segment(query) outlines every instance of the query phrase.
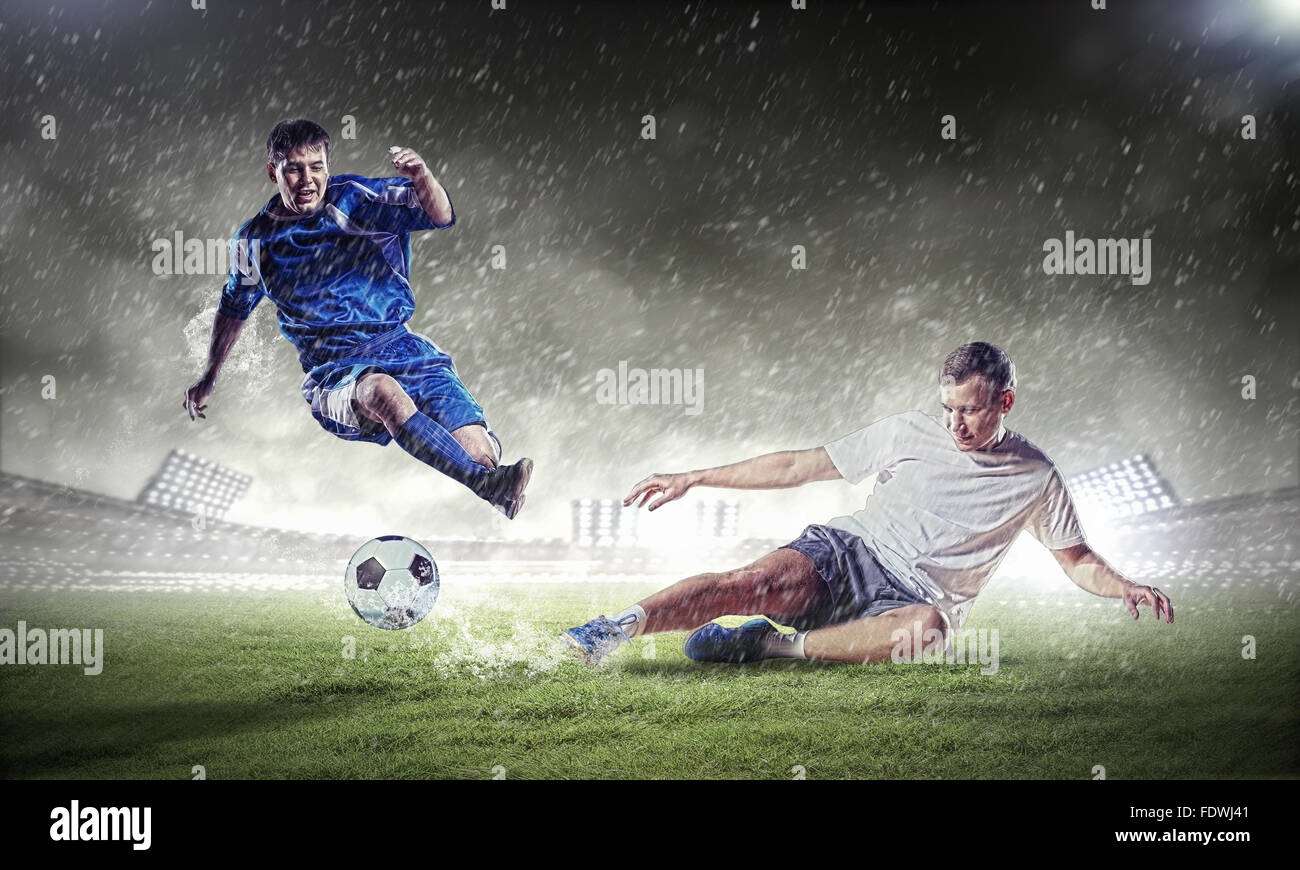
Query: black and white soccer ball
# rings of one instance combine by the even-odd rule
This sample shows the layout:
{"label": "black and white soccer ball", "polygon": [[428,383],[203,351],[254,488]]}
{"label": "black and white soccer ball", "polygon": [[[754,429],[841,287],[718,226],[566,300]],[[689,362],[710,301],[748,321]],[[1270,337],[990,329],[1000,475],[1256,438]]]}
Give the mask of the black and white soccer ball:
{"label": "black and white soccer ball", "polygon": [[356,551],[346,569],[344,581],[345,593],[354,611],[367,623],[378,628],[393,630],[409,628],[424,619],[438,598],[439,580],[437,566],[429,552],[418,541],[399,535],[387,535],[369,541]]}

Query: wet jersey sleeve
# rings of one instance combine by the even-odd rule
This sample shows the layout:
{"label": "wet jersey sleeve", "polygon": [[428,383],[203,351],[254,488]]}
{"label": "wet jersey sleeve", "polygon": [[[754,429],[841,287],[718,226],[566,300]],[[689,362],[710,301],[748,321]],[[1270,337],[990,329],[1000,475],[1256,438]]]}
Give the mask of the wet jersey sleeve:
{"label": "wet jersey sleeve", "polygon": [[228,255],[229,267],[226,282],[222,290],[218,310],[220,314],[237,319],[246,320],[265,294],[261,273],[260,243],[255,239],[251,239],[248,232],[250,221],[239,227],[231,241]]}
{"label": "wet jersey sleeve", "polygon": [[413,183],[408,178],[368,178],[353,176],[345,180],[338,206],[350,221],[370,230],[399,234],[422,230],[450,228],[455,222],[454,206],[451,221],[444,225],[435,224],[424,211]]}

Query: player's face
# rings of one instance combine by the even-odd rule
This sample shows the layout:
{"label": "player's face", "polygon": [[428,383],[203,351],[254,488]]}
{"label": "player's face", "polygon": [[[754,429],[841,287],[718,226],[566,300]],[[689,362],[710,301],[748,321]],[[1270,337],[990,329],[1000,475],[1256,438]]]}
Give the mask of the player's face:
{"label": "player's face", "polygon": [[268,164],[268,174],[277,185],[285,210],[296,214],[311,214],[323,205],[328,179],[327,159],[323,149],[307,149],[300,147],[291,151],[280,165]]}
{"label": "player's face", "polygon": [[996,395],[987,387],[981,377],[976,376],[956,385],[940,385],[940,394],[944,423],[958,449],[962,451],[973,451],[987,448],[999,437],[1002,427],[1002,419],[1010,410],[1015,395],[1010,389]]}

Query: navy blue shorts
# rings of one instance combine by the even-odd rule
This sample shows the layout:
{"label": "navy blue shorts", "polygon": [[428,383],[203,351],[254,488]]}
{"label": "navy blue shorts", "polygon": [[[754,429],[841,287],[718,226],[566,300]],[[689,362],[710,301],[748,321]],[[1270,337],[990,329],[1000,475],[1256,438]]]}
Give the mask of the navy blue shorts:
{"label": "navy blue shorts", "polygon": [[393,439],[384,425],[357,413],[353,400],[358,379],[365,373],[380,372],[393,377],[421,411],[449,431],[471,424],[483,425],[495,440],[481,407],[460,380],[450,357],[426,337],[401,327],[351,351],[347,356],[322,363],[308,372],[300,390],[314,417],[322,427],[339,438],[386,445]]}
{"label": "navy blue shorts", "polygon": [[825,525],[809,525],[800,537],[784,547],[798,551],[808,557],[826,585],[828,593],[817,610],[797,617],[790,624],[801,631],[877,615],[904,606],[929,603],[897,582],[881,565],[865,542],[856,535]]}

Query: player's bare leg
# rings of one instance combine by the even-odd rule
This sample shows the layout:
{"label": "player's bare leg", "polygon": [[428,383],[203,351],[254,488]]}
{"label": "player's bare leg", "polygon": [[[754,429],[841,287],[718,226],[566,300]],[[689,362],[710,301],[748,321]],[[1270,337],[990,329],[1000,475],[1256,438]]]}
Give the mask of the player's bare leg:
{"label": "player's bare leg", "polygon": [[829,593],[810,559],[799,551],[783,548],[766,555],[747,566],[722,573],[707,573],[687,578],[650,596],[611,618],[602,616],[564,632],[561,638],[589,664],[595,664],[629,638],[648,633],[691,630],[717,617],[732,614],[769,614],[776,618],[788,619],[816,611],[826,605]]}
{"label": "player's bare leg", "polygon": [[392,436],[396,437],[399,428],[417,411],[417,407],[397,382],[390,376],[378,373],[364,374],[358,381],[353,400],[358,414],[374,421],[382,423]]}
{"label": "player's bare leg", "polygon": [[498,466],[500,459],[499,447],[494,439],[488,435],[486,427],[478,423],[460,427],[451,431],[452,437],[480,464],[492,470]]}
{"label": "player's bare leg", "polygon": [[636,634],[692,630],[716,617],[729,614],[769,614],[774,618],[795,616],[815,610],[829,593],[809,557],[793,549],[779,549],[744,567],[724,572],[697,575],[680,581],[638,602],[646,617]]}
{"label": "player's bare leg", "polygon": [[[881,614],[809,631],[803,638],[803,658],[858,663],[885,661],[891,660],[894,648],[901,643],[906,644],[910,656],[915,647],[913,638],[919,632],[923,654],[936,648],[941,651],[946,647],[947,639],[945,620],[937,609],[928,605],[918,604],[896,608]],[[897,633],[900,629],[906,632],[906,638],[900,642]]]}
{"label": "player's bare leg", "polygon": [[525,489],[531,476],[532,462],[527,458],[505,468],[498,467],[499,451],[484,426],[478,425],[463,426],[450,433],[431,418],[422,413],[397,381],[387,374],[372,372],[362,376],[357,382],[353,398],[354,407],[358,414],[383,425],[398,444],[410,454],[466,486],[513,519],[523,505]]}
{"label": "player's bare leg", "polygon": [[[354,399],[358,411],[368,418],[383,424],[394,437],[399,429],[418,409],[396,380],[387,375],[372,372],[359,379]],[[451,435],[478,464],[490,469],[496,468],[500,460],[500,447],[481,424],[470,424],[451,431]]]}

